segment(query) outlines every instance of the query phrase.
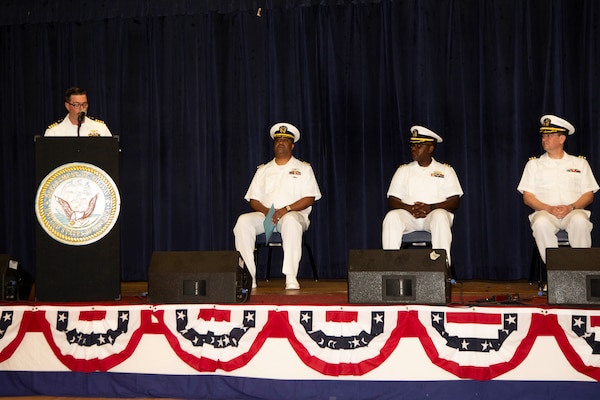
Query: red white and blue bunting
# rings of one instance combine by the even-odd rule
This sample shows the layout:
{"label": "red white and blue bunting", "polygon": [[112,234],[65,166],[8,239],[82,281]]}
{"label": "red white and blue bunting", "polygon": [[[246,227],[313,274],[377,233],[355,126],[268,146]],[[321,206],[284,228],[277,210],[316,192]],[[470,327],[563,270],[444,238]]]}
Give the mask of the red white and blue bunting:
{"label": "red white and blue bunting", "polygon": [[466,308],[423,306],[289,306],[188,304],[156,306],[144,305],[70,307],[66,306],[14,306],[7,304],[0,306],[0,370],[9,370],[8,362],[29,333],[41,333],[52,353],[68,370],[82,372],[109,371],[131,358],[145,334],[163,338],[177,358],[197,372],[235,371],[249,364],[269,339],[285,339],[304,366],[324,376],[361,377],[380,367],[400,346],[403,340],[416,339],[432,364],[460,379],[492,380],[518,367],[527,357],[539,337],[553,337],[564,357],[573,369],[593,380],[600,381],[600,310],[497,307]]}

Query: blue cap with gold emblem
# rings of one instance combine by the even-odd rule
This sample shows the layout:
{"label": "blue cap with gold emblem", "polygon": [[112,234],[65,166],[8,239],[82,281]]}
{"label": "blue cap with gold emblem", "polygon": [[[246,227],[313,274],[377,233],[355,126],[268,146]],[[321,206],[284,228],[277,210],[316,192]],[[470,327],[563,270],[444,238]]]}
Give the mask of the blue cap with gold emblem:
{"label": "blue cap with gold emblem", "polygon": [[443,139],[439,135],[427,128],[419,125],[415,125],[410,128],[411,135],[410,140],[410,144],[429,143],[442,143]]}
{"label": "blue cap with gold emblem", "polygon": [[293,139],[294,143],[300,139],[300,131],[293,125],[287,122],[280,122],[273,125],[270,130],[270,136],[274,139],[280,137],[284,137]]}
{"label": "blue cap with gold emblem", "polygon": [[541,134],[550,133],[556,133],[566,135],[571,135],[576,131],[573,125],[564,119],[561,118],[554,115],[543,115],[540,119],[541,126],[540,131]]}

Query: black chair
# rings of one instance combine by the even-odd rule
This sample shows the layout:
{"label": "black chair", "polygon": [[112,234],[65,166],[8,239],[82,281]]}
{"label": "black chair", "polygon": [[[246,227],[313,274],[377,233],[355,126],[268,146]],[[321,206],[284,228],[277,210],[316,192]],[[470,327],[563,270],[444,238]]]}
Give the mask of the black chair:
{"label": "black chair", "polygon": [[[269,282],[270,278],[272,252],[273,248],[282,248],[282,240],[280,232],[273,232],[268,243],[266,241],[265,233],[257,235],[254,254],[255,254],[255,262],[258,272],[258,262],[259,250],[262,248],[268,248],[268,255],[265,275],[265,279]],[[302,244],[308,255],[313,275],[314,280],[318,282],[318,275],[312,250],[308,243],[306,241],[304,235],[303,236]]]}
{"label": "black chair", "polygon": [[[542,260],[534,239],[533,244],[533,249],[531,261],[530,265],[529,280],[529,284],[532,286],[537,269],[538,272],[538,278],[537,282],[539,291],[544,291],[544,277],[546,270],[546,265]],[[568,233],[564,230],[559,230],[556,234],[558,241],[558,247],[566,247],[570,246],[568,237]]]}
{"label": "black chair", "polygon": [[[403,235],[401,248],[406,249],[431,248],[431,233],[427,231],[414,231]],[[453,279],[457,279],[455,270],[454,265],[450,265],[450,274]]]}
{"label": "black chair", "polygon": [[402,242],[402,248],[424,248],[431,247],[431,233],[427,231],[414,231],[403,235]]}

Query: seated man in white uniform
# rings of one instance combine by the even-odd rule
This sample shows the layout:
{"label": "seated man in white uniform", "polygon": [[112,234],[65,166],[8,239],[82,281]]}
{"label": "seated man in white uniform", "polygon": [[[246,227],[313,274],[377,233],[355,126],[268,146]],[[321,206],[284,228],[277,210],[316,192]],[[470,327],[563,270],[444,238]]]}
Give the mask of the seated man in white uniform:
{"label": "seated man in white uniform", "polygon": [[545,152],[542,156],[530,159],[525,166],[522,177],[516,189],[523,194],[524,203],[535,211],[529,217],[530,224],[542,261],[546,264],[546,248],[558,248],[558,240],[556,233],[561,229],[567,231],[570,246],[574,248],[590,248],[592,244],[591,233],[593,225],[590,221],[591,212],[584,209],[593,202],[594,194],[599,188],[589,164],[585,158],[573,156],[564,151],[564,145],[568,136],[575,132],[574,126],[566,120],[553,115],[545,115],[540,118],[541,125],[540,129],[542,146]]}
{"label": "seated man in white uniform", "polygon": [[286,290],[296,290],[300,288],[297,278],[298,269],[302,253],[302,233],[307,230],[310,224],[309,218],[314,202],[322,197],[311,164],[296,159],[292,154],[295,144],[300,139],[300,132],[293,124],[282,122],[271,126],[270,134],[274,141],[274,159],[267,163],[259,166],[253,178],[245,197],[254,211],[240,215],[234,228],[235,246],[243,259],[253,279],[253,288],[256,288],[256,267],[254,259],[254,251],[257,234],[265,233],[264,221],[271,208],[275,209],[271,219],[276,231],[280,233],[282,238],[283,260],[282,272],[286,277]]}
{"label": "seated man in white uniform", "polygon": [[457,176],[454,170],[451,166],[436,161],[433,156],[437,144],[443,142],[442,138],[434,132],[422,126],[412,126],[411,130],[410,147],[413,161],[398,168],[393,177],[387,194],[389,210],[382,223],[382,247],[386,250],[401,249],[403,235],[415,231],[427,231],[431,233],[431,243],[433,248],[444,249],[447,255],[449,265],[451,265],[450,253],[452,238],[453,211],[458,209],[463,192]]}
{"label": "seated man in white uniform", "polygon": [[63,119],[61,119],[48,126],[44,136],[72,136],[77,137],[112,136],[110,131],[103,121],[94,118],[87,115],[88,107],[88,103],[86,91],[77,87],[70,87],[65,94],[65,107],[68,112],[67,116]]}

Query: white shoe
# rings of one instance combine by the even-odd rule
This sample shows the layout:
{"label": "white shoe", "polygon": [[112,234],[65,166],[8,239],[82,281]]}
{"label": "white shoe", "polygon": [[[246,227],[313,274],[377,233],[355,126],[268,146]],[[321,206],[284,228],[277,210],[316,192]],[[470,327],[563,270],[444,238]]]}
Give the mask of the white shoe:
{"label": "white shoe", "polygon": [[257,284],[255,280],[253,280],[252,283],[252,289],[253,289],[257,288]]}
{"label": "white shoe", "polygon": [[285,289],[288,290],[299,290],[300,288],[300,286],[296,278],[286,278],[286,284]]}

